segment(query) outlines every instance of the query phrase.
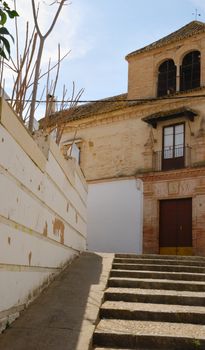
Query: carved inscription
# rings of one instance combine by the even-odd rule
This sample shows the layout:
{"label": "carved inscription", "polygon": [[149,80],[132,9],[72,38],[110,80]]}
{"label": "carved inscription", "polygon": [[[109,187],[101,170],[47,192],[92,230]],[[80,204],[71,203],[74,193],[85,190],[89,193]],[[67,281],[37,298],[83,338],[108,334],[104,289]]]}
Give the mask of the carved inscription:
{"label": "carved inscription", "polygon": [[154,189],[155,195],[159,197],[166,197],[168,194],[167,188],[167,184],[165,183],[157,183],[156,185],[155,183]]}
{"label": "carved inscription", "polygon": [[169,182],[168,185],[168,193],[171,195],[180,193],[179,192],[179,183],[175,181],[176,182]]}
{"label": "carved inscription", "polygon": [[195,180],[193,180],[185,181],[187,180],[183,181],[180,184],[180,194],[183,195],[189,195],[189,194],[191,195],[195,189]]}

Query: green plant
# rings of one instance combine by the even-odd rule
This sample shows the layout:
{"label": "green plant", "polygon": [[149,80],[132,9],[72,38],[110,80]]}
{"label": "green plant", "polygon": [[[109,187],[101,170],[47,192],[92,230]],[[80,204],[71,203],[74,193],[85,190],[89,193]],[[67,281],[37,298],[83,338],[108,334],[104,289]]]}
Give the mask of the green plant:
{"label": "green plant", "polygon": [[200,342],[201,341],[197,339],[193,339],[194,349],[200,349],[200,344],[201,346]]}
{"label": "green plant", "polygon": [[10,324],[8,320],[7,320],[6,324],[5,329],[8,329],[10,326]]}
{"label": "green plant", "polygon": [[11,10],[7,3],[5,1],[1,0],[0,1],[0,57],[7,59],[10,57],[10,42],[9,44],[8,36],[14,41],[13,37],[5,26],[6,23],[8,18],[12,19],[18,16],[18,12],[17,14],[16,10]]}

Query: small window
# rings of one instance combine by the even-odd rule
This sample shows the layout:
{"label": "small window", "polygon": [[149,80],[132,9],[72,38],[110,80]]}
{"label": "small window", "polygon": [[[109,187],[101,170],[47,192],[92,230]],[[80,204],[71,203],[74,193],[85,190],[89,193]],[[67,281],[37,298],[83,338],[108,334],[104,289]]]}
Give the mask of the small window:
{"label": "small window", "polygon": [[200,52],[198,51],[192,51],[185,56],[182,62],[182,64],[180,70],[180,91],[184,91],[195,88],[200,87]]}
{"label": "small window", "polygon": [[80,164],[80,149],[79,145],[78,145],[74,143],[71,145],[70,146],[67,151],[67,155],[72,157],[76,159],[78,164]]}
{"label": "small window", "polygon": [[160,96],[158,97],[168,95],[176,91],[176,67],[173,60],[167,60],[160,65],[158,72],[158,91],[157,95]]}

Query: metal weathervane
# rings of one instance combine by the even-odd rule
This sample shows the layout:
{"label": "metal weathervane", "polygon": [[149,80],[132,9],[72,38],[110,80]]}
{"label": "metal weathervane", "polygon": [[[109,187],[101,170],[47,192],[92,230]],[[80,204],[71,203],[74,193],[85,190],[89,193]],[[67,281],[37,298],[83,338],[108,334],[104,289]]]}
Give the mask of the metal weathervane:
{"label": "metal weathervane", "polygon": [[192,13],[192,15],[195,15],[195,20],[197,20],[199,16],[200,18],[201,15],[198,11],[198,9],[195,9],[195,12]]}

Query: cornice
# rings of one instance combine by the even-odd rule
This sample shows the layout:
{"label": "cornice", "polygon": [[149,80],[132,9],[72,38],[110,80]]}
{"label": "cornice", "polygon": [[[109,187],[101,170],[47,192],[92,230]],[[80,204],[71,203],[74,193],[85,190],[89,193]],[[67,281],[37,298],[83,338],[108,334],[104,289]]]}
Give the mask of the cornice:
{"label": "cornice", "polygon": [[74,121],[69,122],[65,127],[64,132],[68,132],[73,130],[77,128],[82,129],[108,124],[119,121],[124,120],[128,120],[134,118],[138,119],[145,117],[154,111],[158,112],[162,112],[168,110],[174,106],[176,106],[176,108],[185,106],[189,107],[194,106],[198,106],[204,96],[190,100],[190,96],[194,95],[193,91],[186,98],[180,99],[159,99],[147,102],[143,104],[126,107],[122,109],[98,115],[94,115],[87,118],[85,118]]}
{"label": "cornice", "polygon": [[156,172],[149,173],[136,175],[136,177],[141,179],[144,182],[158,182],[163,181],[176,180],[188,178],[194,178],[198,177],[205,176],[205,167],[200,167],[202,168],[189,168],[174,170],[170,171]]}

